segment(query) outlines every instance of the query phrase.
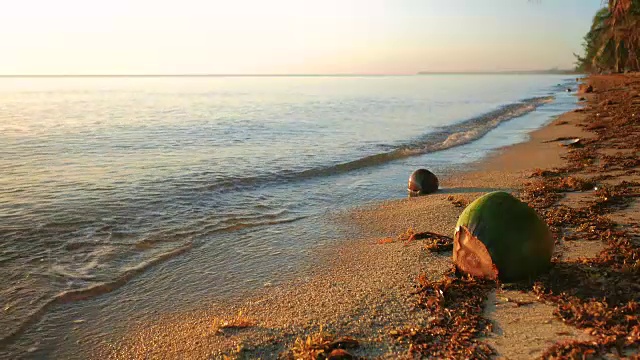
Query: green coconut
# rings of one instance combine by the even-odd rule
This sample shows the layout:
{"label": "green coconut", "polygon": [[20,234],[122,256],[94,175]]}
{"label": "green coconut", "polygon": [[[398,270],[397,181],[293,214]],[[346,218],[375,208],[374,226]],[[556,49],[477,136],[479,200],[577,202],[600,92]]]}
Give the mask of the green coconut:
{"label": "green coconut", "polygon": [[554,241],[547,225],[532,208],[506,192],[499,191],[486,194],[468,205],[458,219],[454,236],[453,261],[459,269],[474,276],[507,281],[513,281],[533,278],[549,269],[554,246]]}

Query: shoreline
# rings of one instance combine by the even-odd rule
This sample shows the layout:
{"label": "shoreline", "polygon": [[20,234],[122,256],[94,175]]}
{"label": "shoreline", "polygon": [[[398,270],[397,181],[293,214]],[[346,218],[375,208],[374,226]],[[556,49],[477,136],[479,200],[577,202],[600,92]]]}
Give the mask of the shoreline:
{"label": "shoreline", "polygon": [[[321,328],[341,336],[352,336],[360,341],[360,348],[354,351],[355,355],[393,357],[406,353],[409,344],[395,341],[387,335],[395,328],[419,326],[424,322],[424,314],[414,310],[415,298],[411,295],[416,277],[427,271],[435,280],[450,268],[450,254],[438,255],[426,253],[418,240],[406,245],[400,242],[377,244],[376,239],[397,235],[410,228],[450,235],[463,207],[457,207],[447,197],[452,196],[463,201],[469,201],[486,192],[496,190],[519,192],[535,168],[548,169],[564,165],[562,157],[569,150],[549,141],[564,136],[575,136],[588,140],[593,134],[575,126],[586,119],[585,112],[569,112],[530,134],[529,141],[504,148],[475,164],[473,169],[441,178],[443,190],[429,196],[388,201],[356,209],[343,217],[344,225],[353,227],[351,236],[339,245],[322,251],[319,268],[310,277],[290,286],[268,289],[262,294],[234,307],[162,316],[155,324],[141,324],[122,339],[103,348],[101,354],[113,358],[167,357],[188,356],[192,358],[207,358],[225,355],[245,357],[272,357],[290,347],[297,337],[304,338]],[[512,357],[540,355],[552,343],[560,339],[585,340],[584,332],[567,326],[553,317],[553,306],[535,303],[519,313],[499,302],[494,292],[485,307],[486,316],[502,329],[502,335],[491,336],[486,340],[501,356]],[[602,247],[589,248],[560,244],[559,249],[568,258],[595,255]],[[251,326],[220,331],[213,323],[241,317],[251,322]],[[543,325],[524,327],[517,319],[539,319]]]}

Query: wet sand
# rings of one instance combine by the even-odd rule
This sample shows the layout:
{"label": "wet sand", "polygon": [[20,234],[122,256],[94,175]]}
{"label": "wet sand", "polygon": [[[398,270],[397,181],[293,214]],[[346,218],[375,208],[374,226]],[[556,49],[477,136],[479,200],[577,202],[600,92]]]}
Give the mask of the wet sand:
{"label": "wet sand", "polygon": [[[351,336],[361,343],[351,354],[367,357],[396,358],[407,353],[409,345],[388,335],[395,329],[423,325],[426,320],[425,312],[417,310],[413,292],[416,279],[421,272],[436,280],[451,267],[450,253],[436,254],[425,251],[422,241],[379,243],[382,238],[394,239],[409,228],[452,236],[456,221],[463,208],[454,204],[450,198],[467,202],[489,191],[502,190],[519,195],[535,169],[548,169],[563,166],[569,149],[552,140],[562,137],[594,138],[595,134],[580,125],[600,110],[597,96],[588,93],[588,110],[563,114],[545,127],[532,133],[530,141],[502,149],[467,171],[440,178],[441,190],[436,194],[381,203],[336,215],[335,222],[349,230],[350,238],[317,254],[317,265],[313,273],[290,284],[266,289],[252,298],[235,304],[211,305],[207,310],[163,314],[154,323],[136,324],[125,334],[116,334],[112,340],[93,352],[95,358],[131,359],[154,358],[176,359],[181,358],[199,359],[220,358],[276,358],[284,354],[298,337],[304,339],[321,328],[337,336]],[[493,322],[495,330],[484,340],[493,347],[498,357],[515,359],[538,357],[549,347],[558,341],[568,339],[587,340],[591,337],[583,331],[566,325],[553,314],[555,306],[536,301],[532,293],[509,290],[498,290],[490,294],[485,304],[484,316]],[[556,252],[564,259],[595,256],[605,245],[596,242],[560,240]],[[637,226],[639,208],[636,204],[610,216],[621,226]],[[595,77],[596,95],[608,87],[621,86],[618,81],[640,83],[640,77],[617,79]],[[578,204],[592,194],[585,192],[569,194],[560,201]],[[639,181],[638,173],[622,175],[611,171],[609,181],[615,181],[617,175]],[[525,306],[514,305],[513,299],[534,302]],[[246,322],[247,327],[223,326]],[[638,148],[629,150],[639,157]],[[612,149],[599,149],[603,154]]]}

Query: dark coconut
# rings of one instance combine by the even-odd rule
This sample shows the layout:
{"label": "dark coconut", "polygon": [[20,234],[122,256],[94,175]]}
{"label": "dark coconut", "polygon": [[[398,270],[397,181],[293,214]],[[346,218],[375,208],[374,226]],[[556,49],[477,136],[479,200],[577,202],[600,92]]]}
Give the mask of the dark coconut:
{"label": "dark coconut", "polygon": [[547,225],[531,207],[506,192],[492,192],[477,199],[467,206],[459,218],[454,235],[453,261],[459,269],[474,276],[507,281],[528,280],[549,269],[554,246],[554,240]]}
{"label": "dark coconut", "polygon": [[412,173],[409,179],[408,184],[408,191],[413,195],[420,195],[432,193],[438,190],[439,182],[437,178],[433,173],[426,169],[418,169]]}

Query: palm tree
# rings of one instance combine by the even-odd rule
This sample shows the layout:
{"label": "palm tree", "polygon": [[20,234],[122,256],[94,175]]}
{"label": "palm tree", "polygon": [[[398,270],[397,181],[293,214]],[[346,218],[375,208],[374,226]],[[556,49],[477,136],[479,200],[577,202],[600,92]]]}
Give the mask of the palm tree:
{"label": "palm tree", "polygon": [[608,8],[611,13],[615,23],[615,19],[619,19],[623,17],[628,14],[631,9],[633,4],[633,0],[608,0]]}
{"label": "palm tree", "polygon": [[594,17],[591,29],[585,37],[584,47],[585,51],[585,57],[577,56],[579,69],[585,71],[593,71],[598,72],[608,70],[620,72],[626,69],[638,71],[640,67],[638,56],[640,49],[640,0],[609,0],[607,7],[598,11]]}
{"label": "palm tree", "polygon": [[625,65],[633,70],[639,70],[637,51],[640,46],[640,1],[636,0],[608,0],[608,7],[610,15],[605,21],[606,29],[601,40],[603,41],[602,47],[607,46],[604,42],[613,42],[615,50],[615,71],[619,72],[625,68]]}

